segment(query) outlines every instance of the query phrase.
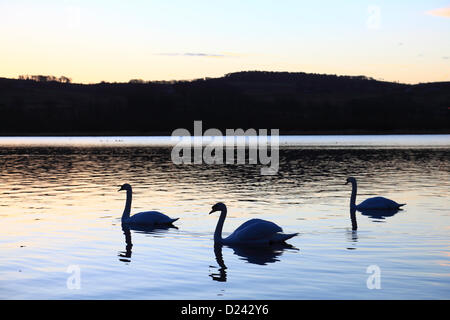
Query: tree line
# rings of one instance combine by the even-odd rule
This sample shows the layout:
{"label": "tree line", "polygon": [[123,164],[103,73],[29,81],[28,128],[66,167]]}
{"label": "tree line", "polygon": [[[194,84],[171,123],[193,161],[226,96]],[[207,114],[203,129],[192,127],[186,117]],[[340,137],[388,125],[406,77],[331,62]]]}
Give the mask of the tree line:
{"label": "tree line", "polygon": [[73,79],[63,76],[58,77],[50,75],[19,75],[18,78],[20,80],[29,80],[39,82],[47,82],[54,81],[52,82],[71,83]]}

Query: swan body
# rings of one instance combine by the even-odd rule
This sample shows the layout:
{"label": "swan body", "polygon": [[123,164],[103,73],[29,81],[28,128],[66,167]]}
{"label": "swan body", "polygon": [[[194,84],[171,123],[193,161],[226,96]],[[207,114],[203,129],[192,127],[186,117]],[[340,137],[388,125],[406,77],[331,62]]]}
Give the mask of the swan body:
{"label": "swan body", "polygon": [[127,184],[123,184],[119,190],[119,191],[126,190],[127,192],[127,196],[125,208],[122,217],[122,223],[125,224],[148,225],[149,226],[165,226],[170,225],[174,222],[180,218],[171,218],[164,214],[157,211],[149,211],[137,213],[132,216],[130,216],[132,197],[132,190],[131,185]]}
{"label": "swan body", "polygon": [[407,204],[400,204],[390,199],[382,197],[375,197],[369,198],[357,205],[355,204],[356,200],[357,190],[357,183],[355,178],[349,177],[347,180],[346,184],[351,183],[352,185],[352,192],[350,206],[360,211],[371,210],[397,210]]}
{"label": "swan body", "polygon": [[392,200],[382,197],[374,197],[365,200],[358,205],[356,205],[356,209],[361,211],[368,210],[383,210],[398,209],[405,204],[399,204],[396,202]]}
{"label": "swan body", "polygon": [[145,211],[147,212],[143,212],[137,213],[130,217],[122,220],[123,223],[145,224],[148,225],[164,225],[171,224],[179,218],[173,219],[164,214],[157,211]]}
{"label": "swan body", "polygon": [[226,205],[222,203],[218,203],[212,207],[210,214],[216,211],[220,211],[221,213],[214,235],[214,241],[217,243],[227,245],[268,245],[276,243],[281,243],[299,234],[298,233],[290,234],[284,234],[281,227],[272,222],[260,219],[252,219],[244,223],[240,226],[230,235],[226,238],[222,238],[222,229],[226,217],[227,211]]}

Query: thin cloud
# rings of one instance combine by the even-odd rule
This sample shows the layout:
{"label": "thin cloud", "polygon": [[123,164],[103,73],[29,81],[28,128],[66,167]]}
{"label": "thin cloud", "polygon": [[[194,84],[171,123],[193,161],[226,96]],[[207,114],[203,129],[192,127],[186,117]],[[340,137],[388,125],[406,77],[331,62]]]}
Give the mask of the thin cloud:
{"label": "thin cloud", "polygon": [[186,53],[183,55],[188,56],[193,56],[210,57],[223,57],[226,55],[220,54],[216,54],[200,53]]}
{"label": "thin cloud", "polygon": [[217,58],[226,57],[237,56],[233,54],[224,54],[204,53],[198,53],[189,52],[185,53],[160,53],[155,55],[166,56],[177,56],[196,57],[202,57]]}
{"label": "thin cloud", "polygon": [[428,11],[426,13],[430,15],[442,17],[450,18],[450,7],[446,8],[441,8]]}

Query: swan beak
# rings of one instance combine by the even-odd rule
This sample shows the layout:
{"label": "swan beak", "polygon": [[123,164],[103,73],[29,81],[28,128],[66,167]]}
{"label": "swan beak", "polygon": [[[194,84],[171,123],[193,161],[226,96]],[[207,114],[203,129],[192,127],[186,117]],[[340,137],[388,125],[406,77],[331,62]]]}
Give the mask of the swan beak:
{"label": "swan beak", "polygon": [[346,185],[350,182],[348,180],[344,185]]}
{"label": "swan beak", "polygon": [[209,214],[210,214],[216,211],[214,209],[210,211]]}
{"label": "swan beak", "polygon": [[125,190],[121,187],[118,191],[119,192],[123,190]]}

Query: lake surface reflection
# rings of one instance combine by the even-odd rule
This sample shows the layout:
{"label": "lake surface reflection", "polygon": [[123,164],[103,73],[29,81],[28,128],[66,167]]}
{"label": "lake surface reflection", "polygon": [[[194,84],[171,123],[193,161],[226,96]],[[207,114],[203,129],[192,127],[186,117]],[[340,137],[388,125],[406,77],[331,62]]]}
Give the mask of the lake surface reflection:
{"label": "lake surface reflection", "polygon": [[[276,176],[262,176],[257,165],[173,165],[168,147],[0,147],[0,298],[53,299],[369,299],[450,299],[450,149],[322,148],[288,148],[280,150],[280,169]],[[289,240],[289,245],[266,249],[214,247],[213,234],[219,214],[207,215],[212,205],[219,201],[227,203],[228,211],[223,234],[227,235],[247,219],[260,218],[277,222],[287,234],[299,231],[300,235]],[[148,210],[157,210],[178,218],[176,228],[158,229],[123,228],[120,219],[125,203],[125,194],[117,192],[119,185],[128,182],[134,187],[132,213]],[[388,214],[356,212],[352,221],[349,206],[351,187],[344,184],[348,176],[358,177],[358,203],[370,196],[384,196],[408,205],[403,210]],[[377,265],[381,271],[381,289],[367,289],[367,267]],[[79,267],[81,288],[69,289],[66,282],[72,275],[70,265]]]}

